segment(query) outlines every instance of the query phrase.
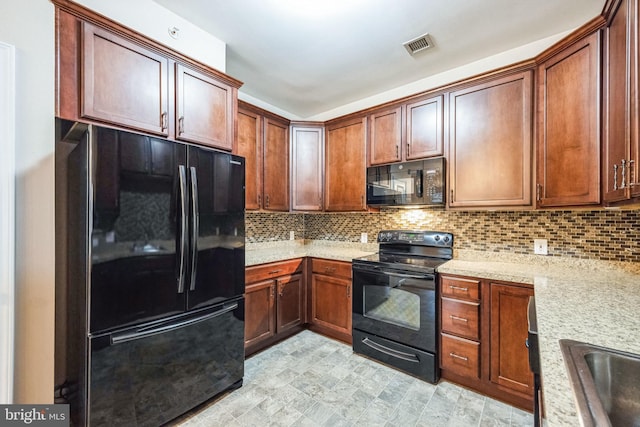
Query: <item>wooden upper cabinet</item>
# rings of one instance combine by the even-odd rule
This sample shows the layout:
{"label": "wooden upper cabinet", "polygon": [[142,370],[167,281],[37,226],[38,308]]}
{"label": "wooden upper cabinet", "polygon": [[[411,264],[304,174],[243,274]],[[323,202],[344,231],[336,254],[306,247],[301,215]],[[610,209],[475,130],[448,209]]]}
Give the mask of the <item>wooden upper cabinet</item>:
{"label": "wooden upper cabinet", "polygon": [[168,98],[169,91],[168,80],[169,59],[165,57],[92,24],[82,22],[81,104],[80,116],[115,124],[120,124],[138,130],[168,136],[169,107]]}
{"label": "wooden upper cabinet", "polygon": [[245,157],[245,208],[248,210],[256,210],[261,208],[262,192],[262,117],[257,113],[243,109],[239,109],[238,114],[238,155]]}
{"label": "wooden upper cabinet", "polygon": [[291,124],[292,152],[292,210],[317,211],[323,210],[323,161],[324,139],[323,127]]}
{"label": "wooden upper cabinet", "polygon": [[639,32],[638,1],[621,0],[613,3],[605,30],[604,47],[604,72],[603,85],[604,125],[603,134],[604,138],[603,161],[603,200],[607,203],[623,201],[640,196],[640,175],[639,171],[640,151],[639,85],[638,58],[638,40]]}
{"label": "wooden upper cabinet", "polygon": [[450,93],[449,136],[450,140],[449,159],[450,207],[498,207],[531,206],[532,116],[532,72],[524,71]]}
{"label": "wooden upper cabinet", "polygon": [[234,137],[234,99],[233,88],[217,80],[206,74],[191,69],[180,64],[176,64],[176,139],[202,144],[230,151],[233,147]]}
{"label": "wooden upper cabinet", "polygon": [[600,204],[600,39],[599,32],[595,32],[564,49],[538,66],[538,163],[536,197],[539,207],[547,207],[590,205]]}
{"label": "wooden upper cabinet", "polygon": [[366,210],[366,199],[365,194],[366,186],[365,179],[366,169],[365,156],[366,134],[366,118],[357,118],[330,124],[326,130],[325,157],[325,211],[359,211]]}
{"label": "wooden upper cabinet", "polygon": [[69,120],[99,123],[125,129],[232,151],[236,149],[237,90],[242,83],[225,74],[192,59],[103,16],[72,2],[53,0],[56,5],[55,29],[56,33],[56,99],[55,112],[58,117]]}
{"label": "wooden upper cabinet", "polygon": [[402,107],[395,107],[369,115],[369,165],[375,165],[396,162],[402,160]]}
{"label": "wooden upper cabinet", "polygon": [[289,128],[288,123],[281,122],[265,117],[264,122],[263,171],[263,208],[268,210],[281,211],[289,211]]}
{"label": "wooden upper cabinet", "polygon": [[406,160],[412,160],[443,155],[443,96],[441,95],[407,104],[405,108],[406,114],[406,135],[405,156]]}

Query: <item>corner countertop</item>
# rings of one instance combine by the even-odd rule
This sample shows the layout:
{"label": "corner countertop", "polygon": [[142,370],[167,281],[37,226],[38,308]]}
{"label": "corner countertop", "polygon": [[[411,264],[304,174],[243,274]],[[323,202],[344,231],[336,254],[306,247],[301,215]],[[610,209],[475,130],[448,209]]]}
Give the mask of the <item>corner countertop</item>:
{"label": "corner countertop", "polygon": [[247,243],[245,249],[245,266],[251,266],[266,263],[304,257],[314,257],[351,262],[352,259],[368,255],[377,252],[378,245],[369,243],[365,244],[359,243],[343,242],[320,240],[295,240],[291,241],[279,241],[259,243]]}
{"label": "corner countertop", "polygon": [[532,284],[534,288],[537,314],[545,414],[548,426],[576,426],[581,425],[576,409],[574,397],[559,344],[559,339],[571,339],[620,350],[640,354],[640,263],[621,263],[568,258],[469,251],[456,251],[454,258],[438,268],[438,272],[471,276],[480,278]]}

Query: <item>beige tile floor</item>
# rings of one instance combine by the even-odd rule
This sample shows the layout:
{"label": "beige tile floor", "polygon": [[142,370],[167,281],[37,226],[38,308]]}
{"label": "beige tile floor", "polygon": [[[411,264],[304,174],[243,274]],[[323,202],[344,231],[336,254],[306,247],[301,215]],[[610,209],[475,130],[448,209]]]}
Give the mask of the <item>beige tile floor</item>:
{"label": "beige tile floor", "polygon": [[533,418],[531,414],[445,381],[433,385],[353,353],[351,347],[309,331],[305,331],[246,360],[243,387],[177,420],[173,425],[187,427],[232,426],[367,426],[403,427],[410,426],[430,427],[445,426],[533,426]]}

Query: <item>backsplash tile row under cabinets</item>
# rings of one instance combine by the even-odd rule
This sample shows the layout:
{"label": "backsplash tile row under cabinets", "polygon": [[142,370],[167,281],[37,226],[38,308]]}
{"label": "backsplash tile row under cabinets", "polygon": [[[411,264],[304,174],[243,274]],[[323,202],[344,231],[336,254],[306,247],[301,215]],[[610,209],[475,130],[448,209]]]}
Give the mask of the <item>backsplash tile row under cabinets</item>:
{"label": "backsplash tile row under cabinets", "polygon": [[612,261],[640,262],[640,211],[635,210],[623,211],[604,210],[582,211],[447,211],[443,209],[428,209],[406,210],[384,209],[378,213],[317,213],[313,214],[246,212],[246,238],[249,243],[288,240],[292,229],[296,239],[325,240],[352,242],[360,242],[361,233],[367,233],[370,241],[374,241],[378,231],[385,229],[425,229],[451,232],[455,236],[454,249],[464,249],[522,254],[533,254],[533,239],[544,238],[548,240],[548,255]]}

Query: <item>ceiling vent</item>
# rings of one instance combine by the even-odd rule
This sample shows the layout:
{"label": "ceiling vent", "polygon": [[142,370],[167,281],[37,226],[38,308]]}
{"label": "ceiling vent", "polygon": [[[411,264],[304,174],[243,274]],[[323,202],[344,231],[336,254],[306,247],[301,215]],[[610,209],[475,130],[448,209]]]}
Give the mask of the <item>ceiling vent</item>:
{"label": "ceiling vent", "polygon": [[428,33],[425,34],[407,42],[403,43],[403,45],[409,53],[410,55],[414,55],[419,52],[426,50],[433,47],[434,43]]}

